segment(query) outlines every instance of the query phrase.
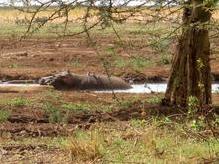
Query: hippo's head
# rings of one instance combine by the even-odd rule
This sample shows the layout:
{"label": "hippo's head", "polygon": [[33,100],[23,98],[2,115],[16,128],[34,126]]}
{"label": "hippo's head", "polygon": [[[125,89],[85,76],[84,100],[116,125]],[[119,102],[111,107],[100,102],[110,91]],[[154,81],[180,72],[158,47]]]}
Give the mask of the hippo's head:
{"label": "hippo's head", "polygon": [[52,76],[43,77],[39,79],[38,83],[42,85],[53,85],[54,84],[56,80],[64,79],[68,77],[69,74],[70,76],[70,73],[66,71],[64,72],[63,72],[56,74]]}
{"label": "hippo's head", "polygon": [[71,72],[64,71],[66,72],[62,72],[58,74],[56,74],[53,78],[53,79],[50,84],[50,85],[54,86],[54,88],[61,90],[70,89],[77,88],[78,84],[79,86],[80,80],[75,75],[70,73]]}
{"label": "hippo's head", "polygon": [[38,83],[41,85],[51,85],[52,81],[54,80],[54,76],[46,76],[48,77],[43,77],[39,79]]}

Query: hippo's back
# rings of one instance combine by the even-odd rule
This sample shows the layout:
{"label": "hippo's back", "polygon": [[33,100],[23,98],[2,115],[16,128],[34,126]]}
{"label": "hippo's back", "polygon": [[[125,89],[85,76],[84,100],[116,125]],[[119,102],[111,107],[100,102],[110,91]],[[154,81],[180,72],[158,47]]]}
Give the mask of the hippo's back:
{"label": "hippo's back", "polygon": [[131,88],[130,84],[127,83],[123,80],[117,77],[110,77],[101,75],[99,76],[88,76],[82,80],[81,90],[82,89],[89,89],[102,90],[119,89],[129,89]]}

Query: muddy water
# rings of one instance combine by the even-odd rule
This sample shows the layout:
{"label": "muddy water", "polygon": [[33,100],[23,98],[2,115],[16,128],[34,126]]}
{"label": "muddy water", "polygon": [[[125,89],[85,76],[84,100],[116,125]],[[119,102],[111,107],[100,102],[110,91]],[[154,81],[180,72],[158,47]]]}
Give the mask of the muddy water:
{"label": "muddy water", "polygon": [[37,84],[11,84],[3,83],[1,84],[0,85],[0,93],[4,93],[17,92],[27,92],[38,91],[42,91],[48,88],[52,88],[48,86],[44,86]]}
{"label": "muddy water", "polygon": [[[123,90],[112,90],[116,93],[138,93],[136,94],[145,93],[163,93],[166,91],[167,85],[166,83],[147,83],[145,84],[134,84],[131,89]],[[48,86],[44,86],[37,84],[0,84],[0,90],[29,90],[39,89],[44,89],[48,88]],[[212,92],[215,93],[219,92],[219,83],[216,83],[212,84]],[[110,90],[103,90],[99,91],[95,91],[95,93],[112,93],[112,91]]]}
{"label": "muddy water", "polygon": [[39,87],[42,85],[38,84],[11,84],[4,83],[0,84],[1,89],[2,88],[11,87],[19,87],[17,88],[22,87],[20,88],[25,87],[23,88],[28,87]]}
{"label": "muddy water", "polygon": [[[164,93],[166,91],[167,85],[166,83],[147,83],[145,84],[136,84],[132,85],[132,88],[127,90],[114,90],[115,93]],[[215,93],[219,92],[219,83],[214,83],[216,84],[212,84],[212,92]],[[96,91],[96,93],[112,93],[112,91]]]}

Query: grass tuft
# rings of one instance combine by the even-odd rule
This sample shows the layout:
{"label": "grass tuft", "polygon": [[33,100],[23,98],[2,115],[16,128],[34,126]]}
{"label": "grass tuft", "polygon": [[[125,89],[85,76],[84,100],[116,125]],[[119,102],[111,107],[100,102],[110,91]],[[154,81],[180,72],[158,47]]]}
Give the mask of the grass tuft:
{"label": "grass tuft", "polygon": [[11,106],[12,107],[22,107],[28,105],[30,102],[28,99],[20,97],[16,97],[18,98],[14,98],[8,101],[7,105]]}
{"label": "grass tuft", "polygon": [[7,121],[7,120],[10,116],[10,112],[5,110],[0,110],[0,123]]}
{"label": "grass tuft", "polygon": [[103,143],[101,138],[98,132],[94,131],[94,133],[92,130],[90,137],[91,138],[77,138],[77,137],[69,139],[67,143],[66,147],[70,152],[71,157],[72,161],[95,161],[103,157]]}
{"label": "grass tuft", "polygon": [[85,112],[89,110],[91,108],[89,104],[83,103],[65,103],[62,105],[62,109],[63,108],[66,110],[73,112]]}

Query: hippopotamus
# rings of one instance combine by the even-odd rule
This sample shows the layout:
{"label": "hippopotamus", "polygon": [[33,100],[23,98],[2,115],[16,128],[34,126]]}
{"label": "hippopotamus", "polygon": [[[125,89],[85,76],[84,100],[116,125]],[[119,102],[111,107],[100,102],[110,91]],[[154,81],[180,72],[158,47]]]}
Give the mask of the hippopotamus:
{"label": "hippopotamus", "polygon": [[55,89],[60,90],[101,90],[120,89],[128,89],[132,88],[130,84],[127,83],[123,80],[117,77],[111,76],[113,77],[109,77],[105,75],[97,75],[89,73],[86,75],[80,75],[72,73],[69,72],[69,71],[66,71],[59,73],[52,76],[43,77],[40,79],[39,80],[39,84],[44,85],[52,85]]}

